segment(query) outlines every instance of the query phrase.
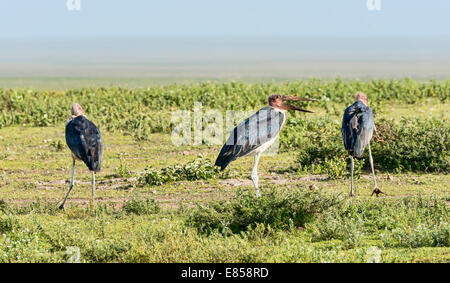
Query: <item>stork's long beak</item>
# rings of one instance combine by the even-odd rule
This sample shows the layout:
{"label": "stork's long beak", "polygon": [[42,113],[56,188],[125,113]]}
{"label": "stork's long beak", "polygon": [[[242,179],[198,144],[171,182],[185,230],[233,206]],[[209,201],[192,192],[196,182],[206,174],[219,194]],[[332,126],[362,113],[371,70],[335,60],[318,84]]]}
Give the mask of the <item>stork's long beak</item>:
{"label": "stork's long beak", "polygon": [[[317,99],[309,98],[305,98],[293,96],[283,96],[282,99],[284,101],[317,101]],[[309,110],[303,109],[293,105],[283,102],[283,107],[287,108],[289,110],[293,110],[311,113],[315,113],[314,112]]]}

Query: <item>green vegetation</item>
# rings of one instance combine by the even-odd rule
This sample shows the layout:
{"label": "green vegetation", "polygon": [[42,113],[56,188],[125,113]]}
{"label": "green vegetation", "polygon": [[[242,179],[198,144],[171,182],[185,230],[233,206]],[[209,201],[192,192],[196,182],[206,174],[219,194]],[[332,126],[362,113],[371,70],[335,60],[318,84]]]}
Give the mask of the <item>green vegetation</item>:
{"label": "green vegetation", "polygon": [[[285,82],[277,84],[273,83],[263,83],[249,84],[237,82],[217,83],[201,83],[190,85],[180,85],[174,84],[159,86],[143,89],[130,89],[118,87],[102,88],[104,87],[74,89],[63,91],[0,89],[0,127],[15,125],[48,126],[64,122],[67,118],[71,103],[78,101],[85,109],[86,114],[100,126],[109,131],[121,131],[141,139],[148,138],[149,133],[170,133],[171,129],[170,120],[171,111],[178,109],[192,110],[195,102],[201,102],[205,108],[211,108],[225,110],[245,110],[256,109],[267,103],[268,94],[277,93],[296,94],[320,99],[313,106],[325,109],[328,112],[333,110],[333,106],[350,105],[354,98],[353,94],[357,91],[366,92],[369,96],[371,105],[377,114],[378,106],[395,101],[407,104],[412,104],[427,98],[435,98],[442,103],[447,103],[450,93],[450,81],[440,82],[433,81],[427,82],[418,82],[407,79],[402,81],[392,80],[375,80],[366,82],[358,81],[324,81],[318,80]],[[293,116],[300,117],[300,113]]]}
{"label": "green vegetation", "polygon": [[319,241],[335,239],[341,240],[349,247],[355,247],[361,244],[364,237],[380,240],[385,247],[402,247],[406,248],[429,247],[450,246],[450,226],[448,222],[450,212],[446,204],[442,199],[437,198],[407,197],[399,200],[389,201],[385,199],[378,202],[367,201],[359,202],[347,202],[323,215],[321,220],[314,223],[311,228],[312,234],[312,241]]}
{"label": "green vegetation", "polygon": [[[433,118],[422,119],[418,118],[402,118],[397,120],[391,119],[387,120],[383,119],[376,122],[376,131],[373,138],[372,147],[372,152],[375,164],[379,169],[394,171],[450,172],[450,126],[448,122]],[[298,155],[297,160],[299,166],[298,170],[307,171],[318,174],[327,174],[331,177],[341,177],[347,174],[346,164],[348,159],[348,155],[343,147],[340,129],[342,125],[329,118],[325,117],[312,120],[303,121],[299,120],[290,122],[289,127],[294,130],[284,132],[282,142],[286,150],[302,149]],[[357,174],[364,162],[356,161]],[[365,164],[369,165],[368,154],[366,154]]]}
{"label": "green vegetation", "polygon": [[124,203],[123,209],[126,213],[130,214],[131,213],[138,215],[144,215],[157,213],[160,211],[160,207],[157,202],[153,199],[131,199]]}
{"label": "green vegetation", "polygon": [[140,173],[137,179],[138,185],[160,185],[166,183],[177,181],[182,181],[186,180],[190,181],[199,180],[206,180],[218,177],[220,173],[220,169],[218,167],[214,166],[210,159],[202,159],[201,154],[197,159],[186,164],[177,164],[167,167],[163,168],[158,171],[151,167],[146,167],[143,172]]}
{"label": "green vegetation", "polygon": [[[89,88],[63,91],[7,90],[0,90],[0,127],[15,125],[48,126],[64,122],[67,118],[71,103],[78,100],[85,108],[86,113],[102,130],[115,131],[131,135],[139,140],[148,139],[151,133],[170,133],[174,125],[170,124],[172,111],[180,109],[193,110],[194,102],[201,102],[205,109],[211,108],[223,110],[245,110],[256,109],[266,104],[267,96],[272,93],[288,93],[320,99],[309,106],[319,108],[319,115],[312,114],[305,118],[304,114],[290,113],[288,120],[289,131],[283,131],[281,138],[282,150],[305,148],[299,157],[300,170],[308,169],[309,172],[328,174],[332,177],[341,177],[345,173],[336,168],[342,168],[345,161],[345,153],[340,142],[340,122],[343,109],[353,101],[353,94],[357,91],[365,91],[369,96],[370,104],[376,115],[394,104],[418,105],[427,99],[433,99],[435,105],[445,105],[449,108],[450,81],[441,82],[431,81],[427,83],[406,79],[401,81],[392,81],[377,80],[367,82],[355,81],[345,82],[341,80],[331,81],[310,80],[297,82],[248,84],[235,82],[221,83],[200,83],[192,85],[164,85],[145,89],[105,88]],[[396,121],[377,118],[377,130],[375,138],[378,142],[373,147],[375,163],[384,169],[404,171],[448,172],[450,167],[449,153],[450,147],[450,125],[440,117],[423,119],[409,117]],[[51,145],[58,151],[64,147],[62,141],[52,141]],[[154,179],[161,179],[149,167],[147,175],[154,175]],[[167,168],[167,170],[179,170],[176,168]],[[153,180],[157,183],[165,181]]]}
{"label": "green vegetation", "polygon": [[[2,235],[0,239],[0,262],[53,262],[68,261],[67,253],[73,249],[80,250],[80,262],[193,262],[197,261],[228,262],[286,262],[307,261],[318,262],[417,261],[449,262],[450,231],[448,223],[449,209],[441,198],[408,197],[396,200],[387,199],[363,200],[338,198],[318,192],[305,192],[303,188],[288,192],[271,191],[258,200],[248,192],[239,192],[224,208],[218,204],[172,210],[160,210],[153,199],[128,201],[122,208],[110,208],[100,205],[93,210],[72,206],[66,211],[17,213],[17,208],[11,207],[0,214],[0,228]],[[372,250],[379,251],[379,258],[372,259]],[[48,206],[50,211],[54,204],[46,203],[38,206]],[[304,196],[304,200],[293,196]]]}
{"label": "green vegetation", "polygon": [[[154,86],[147,89],[93,88],[53,91],[20,89],[0,90],[0,262],[375,262],[450,262],[450,194],[449,155],[450,82],[419,82],[407,79],[399,81],[323,81],[319,80],[248,84],[236,82]],[[194,101],[202,102],[204,112],[210,108],[225,110],[256,110],[265,105],[267,97],[272,92],[319,98],[307,106],[315,114],[291,113],[280,138],[280,150],[276,156],[262,156],[259,168],[261,198],[255,198],[253,185],[249,177],[253,162],[251,156],[235,160],[223,173],[212,165],[222,145],[175,146],[171,141],[171,113],[175,110],[192,110]],[[349,198],[348,160],[341,141],[340,126],[343,111],[352,101],[357,90],[366,92],[374,112],[377,131],[372,142],[378,186],[388,195],[370,198],[372,183],[366,155],[356,162],[356,197]],[[75,101],[81,103],[88,117],[100,127],[105,145],[102,171],[97,174],[96,205],[89,207],[91,175],[81,162],[76,162],[75,183],[64,212],[57,207],[67,191],[71,174],[72,161],[64,139],[64,122],[69,117],[70,104]]]}
{"label": "green vegetation", "polygon": [[225,235],[232,233],[239,233],[254,228],[259,224],[266,225],[271,228],[276,229],[287,230],[305,226],[305,224],[313,220],[316,214],[322,213],[338,202],[335,196],[330,197],[317,192],[293,190],[282,193],[272,190],[258,198],[253,192],[246,192],[238,191],[236,196],[230,200],[226,200],[214,201],[205,205],[199,205],[188,217],[187,223],[192,226],[197,227],[200,232],[210,233],[215,230],[220,232]]}

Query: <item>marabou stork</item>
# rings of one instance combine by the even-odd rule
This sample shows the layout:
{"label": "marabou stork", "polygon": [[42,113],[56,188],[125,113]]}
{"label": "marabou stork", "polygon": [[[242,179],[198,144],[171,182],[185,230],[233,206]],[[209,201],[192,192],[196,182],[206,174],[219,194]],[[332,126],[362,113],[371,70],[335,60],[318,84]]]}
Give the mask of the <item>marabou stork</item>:
{"label": "marabou stork", "polygon": [[350,196],[353,196],[353,191],[354,157],[358,158],[362,157],[366,146],[368,146],[370,163],[372,171],[374,185],[373,196],[374,192],[377,196],[381,193],[383,193],[377,186],[374,170],[373,160],[371,152],[370,143],[375,127],[372,110],[368,105],[367,97],[363,92],[358,92],[354,103],[345,110],[342,123],[342,136],[345,148],[349,153],[351,160],[351,173]]}
{"label": "marabou stork", "polygon": [[264,107],[241,123],[236,127],[222,148],[218,157],[215,163],[216,166],[220,166],[223,171],[229,163],[240,157],[248,155],[254,155],[254,166],[251,175],[252,180],[256,190],[256,195],[259,196],[257,167],[261,153],[268,149],[274,142],[279,134],[285,123],[287,110],[294,110],[312,113],[312,111],[302,109],[285,102],[288,101],[315,101],[315,99],[297,97],[274,94],[268,97],[269,106]]}
{"label": "marabou stork", "polygon": [[92,173],[92,196],[91,200],[93,205],[94,200],[95,180],[95,173],[100,171],[101,167],[103,145],[101,135],[99,129],[83,115],[82,107],[78,103],[74,103],[71,108],[71,112],[72,116],[66,121],[65,134],[66,142],[71,151],[73,161],[72,176],[69,189],[62,203],[59,208],[63,209],[68,196],[73,186],[74,182],[75,164],[76,160],[80,160],[83,161]]}

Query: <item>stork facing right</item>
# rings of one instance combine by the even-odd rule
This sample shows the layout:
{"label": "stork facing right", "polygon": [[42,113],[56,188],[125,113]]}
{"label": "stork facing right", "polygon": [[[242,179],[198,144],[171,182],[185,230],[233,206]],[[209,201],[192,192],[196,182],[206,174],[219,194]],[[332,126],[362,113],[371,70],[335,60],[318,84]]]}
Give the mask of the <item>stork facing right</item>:
{"label": "stork facing right", "polygon": [[223,146],[216,160],[215,165],[220,167],[223,171],[228,165],[231,162],[242,156],[251,155],[255,155],[254,165],[251,176],[256,191],[256,195],[260,196],[258,185],[259,180],[257,171],[259,159],[262,153],[270,147],[275,141],[287,119],[286,111],[291,110],[313,113],[312,111],[303,109],[287,103],[289,101],[316,101],[316,99],[305,98],[299,97],[282,95],[278,94],[273,94],[268,97],[268,102],[269,106],[264,107],[241,123],[234,129],[227,141]]}

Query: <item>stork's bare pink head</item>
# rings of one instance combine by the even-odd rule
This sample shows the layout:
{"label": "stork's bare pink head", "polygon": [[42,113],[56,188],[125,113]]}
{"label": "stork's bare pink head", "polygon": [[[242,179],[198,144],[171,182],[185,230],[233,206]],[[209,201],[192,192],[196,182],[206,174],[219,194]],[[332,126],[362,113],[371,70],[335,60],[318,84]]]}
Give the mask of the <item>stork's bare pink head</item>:
{"label": "stork's bare pink head", "polygon": [[357,92],[356,94],[355,101],[360,101],[364,103],[366,105],[368,105],[368,99],[366,94],[362,92]]}
{"label": "stork's bare pink head", "polygon": [[284,110],[295,110],[305,112],[313,113],[313,111],[308,110],[300,108],[296,106],[286,103],[286,101],[316,101],[316,99],[298,97],[294,96],[289,96],[277,94],[273,94],[268,97],[268,102],[270,106],[276,108]]}
{"label": "stork's bare pink head", "polygon": [[74,116],[78,116],[83,115],[83,111],[81,105],[77,103],[73,103],[71,107],[71,114]]}

